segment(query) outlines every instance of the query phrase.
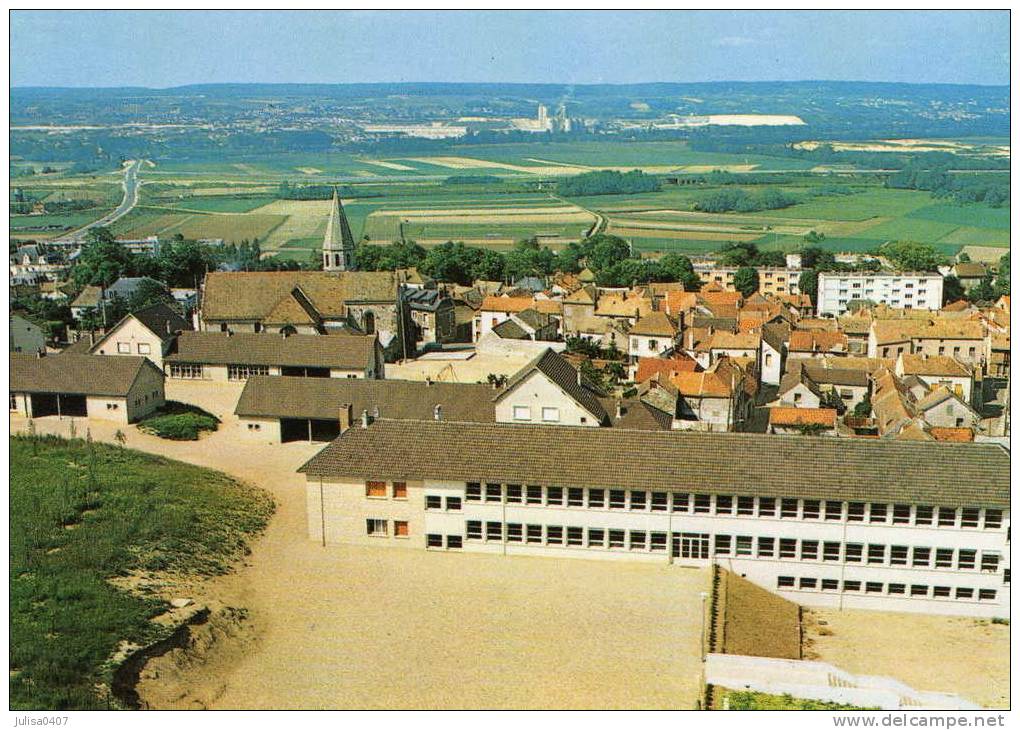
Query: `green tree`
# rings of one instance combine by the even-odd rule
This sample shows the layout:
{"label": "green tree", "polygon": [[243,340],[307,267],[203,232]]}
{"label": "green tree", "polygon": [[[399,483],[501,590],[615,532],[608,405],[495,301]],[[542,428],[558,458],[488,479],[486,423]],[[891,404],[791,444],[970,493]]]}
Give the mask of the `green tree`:
{"label": "green tree", "polygon": [[993,279],[991,274],[987,274],[978,285],[976,285],[969,290],[966,297],[972,302],[977,303],[984,303],[993,301],[996,297],[996,290],[993,284]]}
{"label": "green tree", "polygon": [[473,281],[474,267],[480,259],[482,254],[481,249],[467,247],[461,242],[449,241],[429,250],[420,267],[421,272],[440,281],[459,283],[463,285],[470,285]]}
{"label": "green tree", "polygon": [[732,267],[744,267],[753,266],[757,263],[760,254],[757,245],[752,242],[740,242],[738,243],[731,243],[722,248],[720,252],[720,262],[723,266]]}
{"label": "green tree", "polygon": [[966,263],[971,262],[970,256],[965,252],[961,252],[956,256],[957,262]]}
{"label": "green tree", "polygon": [[155,304],[173,304],[174,301],[168,289],[159,282],[151,279],[143,279],[138,285],[127,303],[127,312],[134,312]]}
{"label": "green tree", "polygon": [[734,286],[743,296],[748,297],[758,290],[759,282],[759,278],[757,270],[749,266],[743,266],[736,271],[734,275]]}
{"label": "green tree", "polygon": [[499,281],[504,279],[505,257],[498,252],[491,249],[482,249],[471,268],[471,275],[473,280]]}
{"label": "green tree", "polygon": [[542,276],[552,273],[555,269],[556,255],[552,250],[539,245],[536,239],[529,239],[516,242],[512,249],[505,255],[504,268],[504,274],[507,279],[514,281],[521,277],[528,276]]}
{"label": "green tree", "polygon": [[813,303],[817,303],[817,292],[818,274],[816,270],[812,269],[805,269],[800,275],[798,282],[800,292],[808,295]]}
{"label": "green tree", "polygon": [[964,288],[959,280],[956,276],[950,275],[943,278],[943,299],[942,304],[945,305],[965,298],[966,294]]}
{"label": "green tree", "polygon": [[866,396],[863,400],[856,404],[853,410],[853,416],[860,418],[867,418],[871,416],[872,410],[872,405],[870,400],[870,396]]}
{"label": "green tree", "polygon": [[1010,255],[1008,252],[1000,258],[997,275],[995,283],[996,296],[1010,295]]}
{"label": "green tree", "polygon": [[887,258],[899,269],[905,271],[934,271],[939,266],[947,263],[947,258],[936,250],[934,246],[930,244],[910,241],[892,241],[879,246],[878,253]]}
{"label": "green tree", "polygon": [[686,291],[699,291],[702,282],[694,269],[691,260],[686,256],[675,253],[668,253],[660,258],[658,262],[660,269],[665,280],[681,282]]}
{"label": "green tree", "polygon": [[580,362],[579,370],[582,377],[597,395],[604,397],[609,396],[609,386],[605,374],[595,366],[591,359],[586,358]]}
{"label": "green tree", "polygon": [[831,270],[836,264],[835,258],[833,253],[815,246],[809,246],[801,249],[800,254],[802,267],[806,269],[815,269],[821,271]]}
{"label": "green tree", "polygon": [[115,240],[111,232],[106,227],[97,227],[88,231],[76,264],[72,271],[72,279],[78,287],[91,286],[108,286],[122,276],[132,273],[132,255],[120,244]]}
{"label": "green tree", "polygon": [[631,257],[630,245],[622,238],[609,234],[600,233],[585,240],[582,244],[586,253],[588,266],[597,273]]}

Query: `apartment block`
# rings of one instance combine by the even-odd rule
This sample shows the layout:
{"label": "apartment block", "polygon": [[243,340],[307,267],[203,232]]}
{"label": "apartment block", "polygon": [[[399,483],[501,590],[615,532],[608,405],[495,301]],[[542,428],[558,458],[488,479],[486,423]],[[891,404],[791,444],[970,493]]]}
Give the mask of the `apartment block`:
{"label": "apartment block", "polygon": [[866,300],[896,308],[937,310],[942,307],[943,279],[939,273],[911,272],[881,272],[861,271],[857,272],[823,272],[818,275],[817,310],[819,315],[841,315],[849,311],[849,304],[855,300]]}

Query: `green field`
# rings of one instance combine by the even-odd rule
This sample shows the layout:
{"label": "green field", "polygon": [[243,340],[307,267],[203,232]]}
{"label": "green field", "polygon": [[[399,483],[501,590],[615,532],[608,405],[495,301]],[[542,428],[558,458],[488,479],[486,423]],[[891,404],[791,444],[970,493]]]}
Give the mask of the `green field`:
{"label": "green field", "polygon": [[98,685],[109,685],[111,669],[105,664],[124,640],[142,645],[165,637],[168,631],[149,620],[169,608],[168,604],[154,595],[143,596],[116,587],[111,581],[131,575],[169,573],[186,578],[228,572],[233,559],[241,555],[248,540],[263,529],[273,509],[271,497],[216,472],[118,447],[45,437],[10,437],[10,707],[14,709],[55,710],[107,708],[111,701],[99,695]]}
{"label": "green field", "polygon": [[171,210],[187,212],[235,213],[247,213],[272,202],[277,198],[269,196],[243,197],[237,196],[209,196],[205,197],[194,197],[171,203],[164,203],[165,207]]}

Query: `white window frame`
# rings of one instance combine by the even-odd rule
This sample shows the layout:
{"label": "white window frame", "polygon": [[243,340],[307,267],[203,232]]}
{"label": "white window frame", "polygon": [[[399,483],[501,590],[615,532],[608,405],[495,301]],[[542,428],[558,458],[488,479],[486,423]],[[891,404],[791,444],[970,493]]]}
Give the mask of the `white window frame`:
{"label": "white window frame", "polygon": [[531,421],[531,410],[530,406],[514,405],[512,408],[513,420],[518,421]]}
{"label": "white window frame", "polygon": [[543,406],[541,410],[542,421],[546,423],[558,423],[560,420],[560,411],[558,407],[550,406]]}

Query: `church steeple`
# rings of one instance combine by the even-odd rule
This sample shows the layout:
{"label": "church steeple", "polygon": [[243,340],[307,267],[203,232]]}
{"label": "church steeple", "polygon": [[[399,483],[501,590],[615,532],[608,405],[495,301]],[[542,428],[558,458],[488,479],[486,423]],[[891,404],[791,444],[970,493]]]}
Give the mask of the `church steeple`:
{"label": "church steeple", "polygon": [[343,271],[355,269],[355,242],[346,216],[340,201],[336,187],[334,187],[331,208],[323,243],[323,271]]}

